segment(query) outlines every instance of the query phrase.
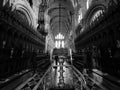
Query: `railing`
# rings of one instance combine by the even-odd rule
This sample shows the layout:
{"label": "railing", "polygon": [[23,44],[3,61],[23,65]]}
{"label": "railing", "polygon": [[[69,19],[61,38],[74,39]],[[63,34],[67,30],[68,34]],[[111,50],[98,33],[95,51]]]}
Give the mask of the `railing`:
{"label": "railing", "polygon": [[[91,85],[92,83],[92,87],[100,88],[100,89],[104,90],[108,90],[112,88],[113,89],[118,90],[120,89],[118,84],[117,86],[113,81],[117,80],[115,79],[110,77],[110,78],[108,77],[109,75],[105,73],[102,73],[102,74],[97,71],[98,70],[93,70],[91,74],[93,75],[85,74],[83,75],[78,69],[71,65],[55,65],[55,67],[66,66],[66,67],[70,67],[69,69],[73,70],[72,71],[71,73],[73,77],[72,76],[73,80],[73,87],[76,89],[83,90],[89,88],[90,88],[89,85],[89,84]],[[53,83],[51,82],[52,78],[50,76],[54,73],[50,73],[53,71],[51,71],[53,67],[52,64],[44,74],[42,74],[42,77],[41,77],[36,80],[36,75],[35,75],[27,80],[26,82],[22,83],[22,85],[21,85],[17,88],[14,90],[24,90],[23,87],[27,85],[29,85],[33,82],[30,81],[34,81],[32,80],[36,81],[34,85],[34,82],[30,87],[33,85],[33,88],[29,89],[30,90],[49,90],[51,88],[55,88],[53,87],[52,86]],[[102,82],[101,80],[100,78],[102,78]]]}
{"label": "railing", "polygon": [[43,76],[38,82],[37,85],[31,90],[47,90],[45,89],[50,87],[46,85],[48,84],[47,83],[49,78],[48,78],[50,74],[50,72],[52,68],[51,65]]}
{"label": "railing", "polygon": [[93,82],[95,86],[96,85],[98,86],[103,90],[110,90],[108,89],[115,90],[119,90],[120,88],[120,86],[119,79],[117,79],[113,77],[106,73],[103,73],[96,69],[97,70],[92,70],[92,77],[90,77],[90,76],[86,74],[86,78],[87,77],[89,81]]}
{"label": "railing", "polygon": [[19,73],[13,75],[9,77],[3,81],[0,81],[0,88],[3,88],[10,84],[12,82],[13,82],[18,79],[27,74],[31,72],[32,71],[28,69],[26,70],[25,70]]}
{"label": "railing", "polygon": [[[86,82],[85,78],[82,73],[73,66],[71,67],[73,70],[73,74],[76,79],[77,81],[78,79],[78,85],[76,86],[75,84],[75,87],[79,88],[80,90],[84,90],[82,89],[88,87],[86,86]],[[80,84],[80,85],[79,86],[79,84]]]}
{"label": "railing", "polygon": [[106,88],[98,82],[92,78],[87,75],[85,75],[87,82],[88,83],[89,82],[88,86],[90,84],[92,84],[92,86],[90,85],[92,88],[94,85],[99,86],[97,87],[103,90],[109,90]]}
{"label": "railing", "polygon": [[28,79],[18,87],[14,90],[20,90],[33,79],[38,75],[36,74],[33,75],[33,76]]}
{"label": "railing", "polygon": [[46,82],[47,74],[48,76],[50,69],[51,71],[51,67],[49,67],[49,69],[45,72],[40,72],[39,74],[37,73],[33,75],[33,76],[29,78],[24,82],[21,84],[16,88],[14,89],[17,90],[38,90],[39,88],[43,88],[41,89],[39,90],[47,90],[45,89],[44,88],[44,86],[47,81]]}

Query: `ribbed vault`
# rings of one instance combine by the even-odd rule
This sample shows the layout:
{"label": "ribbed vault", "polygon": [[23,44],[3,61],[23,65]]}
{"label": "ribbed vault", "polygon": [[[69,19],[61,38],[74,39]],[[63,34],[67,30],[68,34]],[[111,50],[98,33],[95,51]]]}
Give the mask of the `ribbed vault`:
{"label": "ribbed vault", "polygon": [[52,0],[48,3],[50,3],[49,6],[48,11],[48,15],[49,15],[51,19],[50,20],[50,26],[51,32],[52,32],[54,37],[59,33],[60,33],[65,36],[69,36],[67,35],[69,31],[70,32],[72,24],[72,14],[74,11],[74,9],[71,1],[69,0],[56,0],[52,1]]}

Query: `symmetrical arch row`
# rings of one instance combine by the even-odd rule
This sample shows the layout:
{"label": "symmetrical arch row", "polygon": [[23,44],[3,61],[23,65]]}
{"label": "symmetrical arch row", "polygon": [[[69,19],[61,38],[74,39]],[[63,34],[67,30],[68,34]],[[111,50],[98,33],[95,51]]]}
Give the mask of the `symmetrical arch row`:
{"label": "symmetrical arch row", "polygon": [[[120,4],[120,2],[118,6],[117,4],[113,2],[109,2],[109,6],[108,7],[100,3],[93,7],[94,8],[90,7],[89,10],[89,12],[84,23],[86,26],[86,27],[78,36],[75,40],[76,52],[77,53],[73,54],[73,58],[76,59],[73,61],[73,65],[77,67],[81,72],[85,72],[88,76],[94,80],[96,79],[93,78],[97,78],[94,73],[98,73],[96,72],[99,71],[106,74],[107,75],[97,74],[103,77],[101,79],[97,79],[96,81],[101,84],[105,82],[106,78],[105,76],[113,76],[111,77],[118,78],[119,80],[120,76],[120,61],[119,63],[120,57],[120,42],[119,44],[120,38],[120,7],[119,9]],[[117,81],[118,80],[114,80],[110,77],[110,78],[107,77],[107,79],[116,87],[109,87],[109,88],[118,90],[119,84]],[[107,84],[103,86],[107,88],[108,88],[109,84]],[[78,28],[79,32],[83,26],[79,27]],[[105,0],[108,1],[114,1],[112,0]],[[114,0],[117,1],[119,0]],[[89,23],[91,22],[92,24]],[[102,16],[103,14],[103,18]]]}
{"label": "symmetrical arch row", "polygon": [[44,53],[45,43],[45,38],[41,37],[43,36],[39,34],[37,30],[36,32],[33,26],[34,20],[33,21],[34,17],[31,13],[33,12],[29,9],[32,7],[26,5],[29,5],[27,1],[25,0],[5,0],[7,1],[0,0],[0,29],[1,27],[0,34],[0,74],[0,79],[4,78],[5,79],[15,74],[23,71],[24,70],[28,69],[32,70],[34,59],[35,61],[34,56],[35,58],[38,53],[39,55]]}
{"label": "symmetrical arch row", "polygon": [[[90,5],[88,10],[83,18],[82,22],[83,21],[81,24],[82,26],[79,25],[77,29],[76,29],[79,34],[77,32],[78,37],[80,33],[89,31],[89,28],[91,28],[95,26],[96,24],[97,26],[97,23],[101,22],[104,18],[115,12],[115,9],[116,11],[119,6],[119,2],[120,3],[118,0],[100,0],[94,1],[94,0],[90,3],[92,4]],[[79,28],[79,27],[81,27],[80,31]]]}
{"label": "symmetrical arch row", "polygon": [[3,2],[2,3],[3,7],[8,6],[6,7],[11,8],[11,12],[17,11],[21,11],[24,15],[26,18],[26,22],[27,20],[28,25],[34,29],[36,29],[37,26],[36,21],[36,20],[33,10],[30,5],[28,1],[26,0],[2,0]]}

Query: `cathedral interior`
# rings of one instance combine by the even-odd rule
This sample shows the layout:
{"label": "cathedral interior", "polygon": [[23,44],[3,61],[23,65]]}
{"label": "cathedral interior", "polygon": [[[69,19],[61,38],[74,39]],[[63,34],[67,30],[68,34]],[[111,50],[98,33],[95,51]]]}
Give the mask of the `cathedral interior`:
{"label": "cathedral interior", "polygon": [[0,90],[120,90],[120,0],[0,0]]}

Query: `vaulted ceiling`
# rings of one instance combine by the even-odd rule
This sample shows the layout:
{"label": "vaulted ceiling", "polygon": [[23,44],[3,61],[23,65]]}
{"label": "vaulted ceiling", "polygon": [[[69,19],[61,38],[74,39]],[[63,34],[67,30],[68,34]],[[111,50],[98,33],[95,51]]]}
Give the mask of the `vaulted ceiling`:
{"label": "vaulted ceiling", "polygon": [[[75,27],[80,23],[79,20],[80,16],[84,15],[84,14],[86,11],[87,10],[86,7],[87,2],[93,1],[91,0],[14,0],[16,1],[11,0],[9,1],[13,3],[18,2],[25,2],[30,3],[30,6],[26,4],[24,5],[29,9],[32,14],[29,14],[35,19],[32,21],[31,22],[35,21],[34,22],[35,26],[34,24],[35,30],[36,28],[39,30],[37,31],[42,30],[41,28],[46,26],[48,28],[51,33],[49,34],[51,34],[53,38],[58,34],[60,33],[65,36],[65,39],[69,37],[71,33],[71,31],[75,30]],[[44,23],[45,16],[46,14],[51,18],[47,19],[48,22],[47,25],[46,24],[46,19]],[[40,28],[39,28],[36,27],[40,26]]]}
{"label": "vaulted ceiling", "polygon": [[50,17],[50,28],[53,34],[53,36],[55,36],[59,33],[63,34],[64,36],[68,36],[66,35],[70,32],[72,24],[72,17],[74,12],[74,8],[72,2],[69,0],[49,0],[49,3],[48,8],[49,6],[48,10],[48,14]]}

